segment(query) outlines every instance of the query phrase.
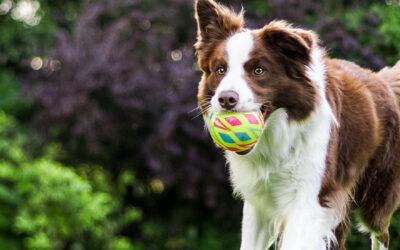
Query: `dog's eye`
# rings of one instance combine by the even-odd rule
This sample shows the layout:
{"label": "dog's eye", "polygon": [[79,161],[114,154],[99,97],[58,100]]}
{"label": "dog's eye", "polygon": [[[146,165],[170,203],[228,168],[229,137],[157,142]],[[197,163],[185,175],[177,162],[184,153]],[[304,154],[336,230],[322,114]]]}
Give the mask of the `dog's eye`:
{"label": "dog's eye", "polygon": [[260,67],[256,67],[254,70],[254,74],[259,75],[263,74],[264,73],[264,69]]}
{"label": "dog's eye", "polygon": [[223,75],[226,73],[226,69],[223,67],[219,67],[216,72],[218,73],[216,74]]}

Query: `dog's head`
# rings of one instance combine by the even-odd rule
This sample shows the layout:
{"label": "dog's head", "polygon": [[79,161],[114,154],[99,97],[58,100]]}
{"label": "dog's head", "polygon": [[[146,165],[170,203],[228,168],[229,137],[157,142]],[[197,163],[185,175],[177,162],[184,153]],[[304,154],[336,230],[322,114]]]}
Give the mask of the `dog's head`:
{"label": "dog's head", "polygon": [[311,61],[312,49],[317,46],[317,36],[311,31],[295,28],[283,21],[275,21],[257,30],[251,30],[244,28],[243,12],[236,14],[232,11],[216,3],[212,0],[197,0],[195,5],[198,28],[198,35],[195,47],[198,58],[198,63],[204,74],[199,84],[198,97],[199,105],[203,112],[203,116],[208,117],[211,111],[220,112],[262,110],[265,121],[274,110],[284,108],[290,121],[301,121],[307,118],[315,108],[318,99],[317,88],[306,72]]}

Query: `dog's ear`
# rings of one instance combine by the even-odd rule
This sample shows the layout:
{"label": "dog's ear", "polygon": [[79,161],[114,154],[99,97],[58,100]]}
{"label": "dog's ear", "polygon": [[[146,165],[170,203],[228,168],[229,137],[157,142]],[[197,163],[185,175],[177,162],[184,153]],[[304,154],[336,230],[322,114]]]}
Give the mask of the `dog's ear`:
{"label": "dog's ear", "polygon": [[312,48],[317,44],[318,40],[317,36],[314,32],[302,29],[294,28],[290,25],[283,21],[274,21],[269,24],[262,29],[262,33],[263,39],[268,46],[273,48],[281,54],[288,58],[298,60],[304,64],[308,64],[310,57],[310,53]]}
{"label": "dog's ear", "polygon": [[196,0],[195,5],[195,17],[197,21],[198,27],[198,31],[197,42],[195,46],[197,50],[201,49],[205,44],[216,41],[220,41],[225,39],[235,32],[236,32],[243,28],[244,19],[243,18],[243,10],[240,14],[236,14],[231,10],[216,3],[212,0]]}

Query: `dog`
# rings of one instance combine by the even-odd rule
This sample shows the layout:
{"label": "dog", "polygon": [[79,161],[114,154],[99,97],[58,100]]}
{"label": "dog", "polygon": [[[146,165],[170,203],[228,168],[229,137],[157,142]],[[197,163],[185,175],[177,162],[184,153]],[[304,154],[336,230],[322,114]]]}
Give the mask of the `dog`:
{"label": "dog", "polygon": [[253,150],[241,154],[225,151],[234,192],[244,200],[241,242],[240,250],[265,250],[273,246],[281,250],[304,250],[345,249],[345,239],[349,229],[350,211],[357,215],[361,229],[370,233],[373,250],[388,249],[389,241],[388,229],[391,217],[398,205],[400,196],[400,122],[399,106],[400,94],[400,62],[391,68],[386,68],[378,72],[373,72],[348,61],[329,58],[315,32],[295,27],[284,21],[274,21],[257,30],[251,30],[244,27],[243,11],[239,14],[211,0],[195,0],[195,17],[197,21],[198,33],[195,48],[199,66],[203,73],[198,89],[198,103],[206,122],[212,112],[236,112],[261,110],[265,123],[262,136]]}

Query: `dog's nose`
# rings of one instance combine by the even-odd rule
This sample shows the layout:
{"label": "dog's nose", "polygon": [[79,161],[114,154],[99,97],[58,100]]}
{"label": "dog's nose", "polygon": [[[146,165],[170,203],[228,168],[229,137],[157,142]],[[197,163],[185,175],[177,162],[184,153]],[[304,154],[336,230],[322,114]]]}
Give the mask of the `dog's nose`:
{"label": "dog's nose", "polygon": [[231,91],[223,91],[219,94],[218,101],[222,108],[229,110],[234,108],[238,102],[239,98],[239,96],[237,92],[233,91],[229,90]]}

